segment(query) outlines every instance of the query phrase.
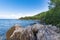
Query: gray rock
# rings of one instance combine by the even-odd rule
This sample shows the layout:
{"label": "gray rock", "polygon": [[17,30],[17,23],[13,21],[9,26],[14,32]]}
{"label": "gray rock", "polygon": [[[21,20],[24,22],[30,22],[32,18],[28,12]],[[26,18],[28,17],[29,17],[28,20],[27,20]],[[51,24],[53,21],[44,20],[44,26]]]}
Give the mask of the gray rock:
{"label": "gray rock", "polygon": [[60,34],[58,32],[57,34],[58,28],[56,26],[48,25],[36,24],[35,25],[29,26],[26,28],[24,28],[17,26],[14,27],[15,31],[14,29],[13,33],[11,33],[11,36],[9,33],[10,36],[8,38],[8,34],[9,32],[10,31],[13,29],[14,28],[10,29],[9,30],[7,33],[6,36],[7,34],[6,38],[7,36],[7,40],[60,40]]}

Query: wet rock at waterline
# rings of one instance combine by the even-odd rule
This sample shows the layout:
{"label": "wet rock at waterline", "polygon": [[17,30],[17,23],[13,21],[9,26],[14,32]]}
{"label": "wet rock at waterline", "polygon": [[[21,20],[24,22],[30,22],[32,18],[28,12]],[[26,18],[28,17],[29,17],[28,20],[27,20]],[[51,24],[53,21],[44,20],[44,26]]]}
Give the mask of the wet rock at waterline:
{"label": "wet rock at waterline", "polygon": [[60,34],[58,32],[57,34],[58,28],[55,27],[57,26],[46,25],[36,24],[34,25],[26,27],[28,28],[23,28],[19,26],[13,26],[11,29],[10,28],[6,34],[6,39],[9,40],[60,40]]}

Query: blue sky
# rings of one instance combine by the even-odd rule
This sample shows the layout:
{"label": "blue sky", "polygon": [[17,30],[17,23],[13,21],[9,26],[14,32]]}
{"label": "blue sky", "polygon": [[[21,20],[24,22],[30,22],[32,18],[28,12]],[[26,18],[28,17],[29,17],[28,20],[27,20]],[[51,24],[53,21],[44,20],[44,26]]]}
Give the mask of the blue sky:
{"label": "blue sky", "polygon": [[21,17],[28,16],[32,16],[44,11],[47,11],[48,9],[48,0],[0,0],[0,19],[15,19]]}

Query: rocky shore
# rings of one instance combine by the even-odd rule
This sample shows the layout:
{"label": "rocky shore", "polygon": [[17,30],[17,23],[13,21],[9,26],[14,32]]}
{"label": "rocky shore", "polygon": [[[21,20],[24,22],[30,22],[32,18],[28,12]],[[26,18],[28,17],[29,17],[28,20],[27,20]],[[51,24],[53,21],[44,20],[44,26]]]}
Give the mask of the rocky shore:
{"label": "rocky shore", "polygon": [[55,27],[57,26],[48,25],[36,24],[29,26],[25,28],[23,28],[20,26],[16,25],[9,29],[6,34],[6,39],[9,40],[60,40],[60,33],[58,32],[60,32],[58,28]]}

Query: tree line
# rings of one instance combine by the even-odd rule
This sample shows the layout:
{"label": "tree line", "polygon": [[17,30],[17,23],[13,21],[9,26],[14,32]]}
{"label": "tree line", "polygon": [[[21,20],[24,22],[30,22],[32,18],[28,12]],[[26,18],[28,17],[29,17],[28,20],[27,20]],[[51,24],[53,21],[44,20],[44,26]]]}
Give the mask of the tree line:
{"label": "tree line", "polygon": [[22,17],[18,19],[27,19],[30,20],[28,19],[37,20],[41,20],[41,21],[46,23],[47,24],[57,25],[55,26],[60,27],[60,0],[50,0],[49,4],[48,8],[49,6],[49,10],[45,12],[40,13],[36,15],[28,17]]}

